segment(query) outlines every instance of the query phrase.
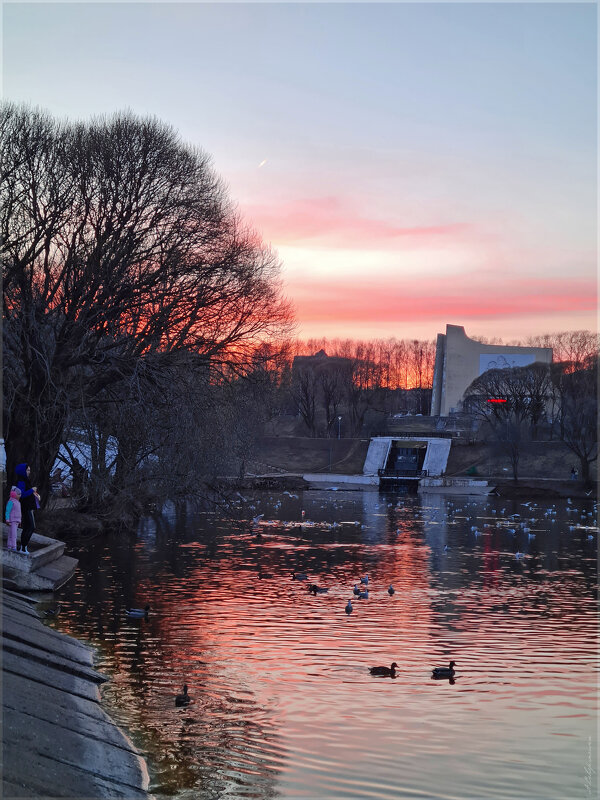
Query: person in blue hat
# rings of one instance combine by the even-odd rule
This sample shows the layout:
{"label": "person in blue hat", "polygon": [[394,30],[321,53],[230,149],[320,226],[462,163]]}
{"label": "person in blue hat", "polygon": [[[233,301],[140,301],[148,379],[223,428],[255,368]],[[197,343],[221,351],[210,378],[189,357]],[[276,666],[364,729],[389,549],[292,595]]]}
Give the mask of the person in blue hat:
{"label": "person in blue hat", "polygon": [[28,545],[35,528],[35,521],[34,512],[39,506],[39,498],[36,487],[31,485],[30,476],[30,467],[25,462],[17,465],[15,470],[16,480],[16,485],[21,491],[22,530],[20,542],[17,546],[17,551],[25,554],[29,554]]}

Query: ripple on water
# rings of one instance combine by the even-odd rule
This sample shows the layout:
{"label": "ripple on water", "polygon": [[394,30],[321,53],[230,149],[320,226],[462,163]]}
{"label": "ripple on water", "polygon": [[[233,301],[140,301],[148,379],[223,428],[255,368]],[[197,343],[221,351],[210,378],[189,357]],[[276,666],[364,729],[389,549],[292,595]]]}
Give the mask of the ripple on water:
{"label": "ripple on water", "polygon": [[[102,692],[114,714],[148,756],[154,795],[180,800],[218,798],[425,798],[429,800],[499,798],[559,800],[579,796],[588,761],[596,773],[597,666],[596,543],[568,531],[569,512],[557,503],[556,524],[536,513],[535,539],[508,531],[515,508],[488,498],[448,506],[446,498],[428,498],[424,508],[416,497],[381,499],[376,493],[314,492],[295,499],[271,494],[252,498],[253,510],[240,508],[240,519],[265,512],[260,541],[238,522],[199,514],[181,531],[167,518],[153,528],[149,521],[135,545],[119,539],[102,539],[80,555],[80,573],[60,593],[64,613],[52,624],[99,645],[99,668],[113,676]],[[431,668],[457,661],[455,682],[431,680]],[[126,620],[124,608],[143,605],[148,597],[153,608],[148,620]],[[329,592],[312,597],[305,582],[291,581],[293,571],[303,571]],[[368,667],[398,662],[396,679],[373,677]],[[369,573],[369,600],[353,599],[352,586]],[[175,709],[174,697],[186,682],[194,703]],[[284,527],[286,521],[299,522],[302,507],[313,526]],[[343,610],[350,596],[355,610],[348,617]],[[327,529],[324,523],[360,522]],[[475,538],[471,526],[484,528]],[[515,560],[517,547],[526,555]]]}

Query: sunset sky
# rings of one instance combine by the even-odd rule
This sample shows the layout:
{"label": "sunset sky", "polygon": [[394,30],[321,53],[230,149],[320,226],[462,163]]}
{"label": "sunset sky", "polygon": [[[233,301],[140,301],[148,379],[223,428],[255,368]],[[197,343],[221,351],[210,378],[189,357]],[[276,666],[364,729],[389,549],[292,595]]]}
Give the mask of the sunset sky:
{"label": "sunset sky", "polygon": [[449,323],[464,325],[468,335],[500,336],[507,341],[539,333],[597,327],[597,141],[597,12],[595,3],[333,4],[5,3],[3,9],[3,97],[40,106],[57,115],[76,119],[127,108],[168,121],[191,143],[207,150],[243,216],[280,254],[286,295],[296,304],[300,336],[432,338]]}

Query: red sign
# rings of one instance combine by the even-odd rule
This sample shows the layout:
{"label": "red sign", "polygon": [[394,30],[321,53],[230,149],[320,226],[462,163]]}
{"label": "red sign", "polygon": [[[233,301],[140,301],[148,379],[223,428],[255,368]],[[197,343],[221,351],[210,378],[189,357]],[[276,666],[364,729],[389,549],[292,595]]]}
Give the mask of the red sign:
{"label": "red sign", "polygon": [[488,398],[487,401],[489,403],[505,403],[508,401],[504,398]]}

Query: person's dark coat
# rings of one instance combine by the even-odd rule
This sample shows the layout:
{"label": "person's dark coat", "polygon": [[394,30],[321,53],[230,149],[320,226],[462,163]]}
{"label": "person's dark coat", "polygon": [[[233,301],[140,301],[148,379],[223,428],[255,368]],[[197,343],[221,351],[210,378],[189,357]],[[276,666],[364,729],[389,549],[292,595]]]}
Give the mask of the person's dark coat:
{"label": "person's dark coat", "polygon": [[16,485],[21,491],[21,505],[22,511],[35,511],[37,507],[35,497],[30,479],[27,475],[27,469],[28,465],[25,463],[21,463],[15,469]]}

